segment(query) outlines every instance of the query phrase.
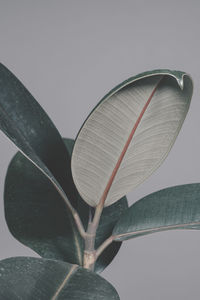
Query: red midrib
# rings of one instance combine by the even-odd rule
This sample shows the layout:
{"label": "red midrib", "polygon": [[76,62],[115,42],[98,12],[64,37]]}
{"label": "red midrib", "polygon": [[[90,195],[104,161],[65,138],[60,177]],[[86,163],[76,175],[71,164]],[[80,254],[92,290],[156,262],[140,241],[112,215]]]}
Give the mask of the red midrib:
{"label": "red midrib", "polygon": [[116,175],[118,170],[125,155],[130,143],[137,128],[144,114],[154,95],[160,83],[164,76],[162,76],[153,90],[151,94],[143,108],[129,136],[123,149],[112,173],[105,189],[100,201],[100,203],[104,203],[107,197],[109,191]]}

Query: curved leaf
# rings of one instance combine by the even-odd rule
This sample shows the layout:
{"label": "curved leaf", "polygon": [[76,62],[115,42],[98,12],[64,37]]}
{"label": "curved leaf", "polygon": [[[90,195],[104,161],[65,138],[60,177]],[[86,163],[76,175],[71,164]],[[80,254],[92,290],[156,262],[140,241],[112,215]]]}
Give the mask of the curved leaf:
{"label": "curved leaf", "polygon": [[17,257],[6,259],[0,262],[0,299],[9,300],[17,300],[21,299],[28,300],[45,300],[49,299],[54,300],[62,300],[66,299],[75,300],[81,299],[82,300],[119,300],[119,296],[113,286],[98,275],[89,271],[70,264],[59,261],[27,257]]}
{"label": "curved leaf", "polygon": [[167,188],[151,194],[143,198],[135,203],[123,213],[119,220],[115,226],[113,232],[114,239],[117,241],[121,241],[140,236],[156,232],[175,229],[200,229],[200,183],[192,184],[183,185]]}
{"label": "curved leaf", "polygon": [[107,206],[113,203],[129,192],[133,188],[140,184],[156,170],[165,158],[170,150],[176,138],[184,120],[188,110],[192,93],[192,82],[190,77],[186,73],[182,72],[166,70],[157,70],[140,74],[127,80],[106,95],[88,117],[78,135],[75,144],[72,156],[72,173],[75,184],[82,198],[91,206],[95,206],[101,201]]}
{"label": "curved leaf", "polygon": [[[11,232],[15,238],[38,253],[41,257],[57,259],[75,264],[83,265],[83,259],[84,244],[74,224],[70,222],[67,214],[65,205],[60,196],[45,176],[28,160],[22,154],[18,152],[14,157],[11,162],[8,169],[5,184],[4,198],[5,202],[5,215],[8,226]],[[114,226],[121,214],[127,207],[127,200],[125,198],[104,210],[97,234],[96,248],[111,234]],[[95,266],[95,271],[100,272],[110,263],[119,250],[121,243],[112,243],[99,258]],[[89,207],[76,193],[77,210],[86,229],[87,228]],[[68,153],[71,156],[74,141],[70,139],[63,139]],[[70,168],[70,164],[64,167]],[[75,190],[75,186],[70,187]]]}
{"label": "curved leaf", "polygon": [[72,181],[71,170],[67,170],[65,166],[69,164],[70,158],[67,153],[61,137],[54,125],[45,112],[33,97],[17,78],[4,66],[0,63],[0,128],[5,134],[19,149],[33,164],[37,166],[40,171],[43,172],[50,181],[56,188],[63,198],[69,207],[71,207],[67,195],[72,202],[74,199],[73,192],[71,191],[70,186]]}

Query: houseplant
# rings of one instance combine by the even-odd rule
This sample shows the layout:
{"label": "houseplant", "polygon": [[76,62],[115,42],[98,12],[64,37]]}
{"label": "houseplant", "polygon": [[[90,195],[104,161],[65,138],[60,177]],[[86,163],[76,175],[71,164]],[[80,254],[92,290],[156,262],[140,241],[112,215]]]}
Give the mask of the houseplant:
{"label": "houseplant", "polygon": [[97,105],[83,124],[75,140],[62,138],[45,112],[17,78],[4,66],[0,64],[0,128],[20,150],[11,161],[6,175],[4,196],[6,221],[13,236],[39,254],[42,258],[21,257],[9,258],[0,262],[0,299],[88,299],[119,299],[117,292],[108,282],[98,275],[112,260],[119,250],[121,243],[128,239],[155,232],[176,229],[198,229],[200,222],[200,185],[196,183],[168,188],[147,196],[128,207],[126,195],[129,191],[141,183],[157,169],[169,152],[180,130],[187,113],[192,95],[193,86],[190,76],[181,71],[159,70],[149,71],[128,79],[109,92]]}

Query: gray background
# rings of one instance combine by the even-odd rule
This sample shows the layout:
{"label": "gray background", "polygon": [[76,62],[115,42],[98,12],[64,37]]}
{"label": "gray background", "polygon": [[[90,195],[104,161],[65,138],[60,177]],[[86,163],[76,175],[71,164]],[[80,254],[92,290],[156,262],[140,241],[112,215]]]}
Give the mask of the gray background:
{"label": "gray background", "polygon": [[[127,196],[130,204],[149,193],[168,186],[199,181],[200,177],[199,163],[200,144],[199,140],[200,112],[199,94],[200,90],[200,73],[199,66],[200,44],[200,5],[198,0],[184,1],[129,0],[115,1],[76,0],[54,1],[47,0],[21,1],[0,0],[0,60],[18,76],[47,112],[63,136],[68,137],[75,137],[83,121],[102,96],[117,84],[129,77],[143,71],[158,68],[167,68],[185,70],[193,76],[195,89],[191,107],[181,132],[169,156],[158,170],[143,184]],[[175,231],[173,232],[159,233],[125,242],[118,256],[102,275],[116,287],[122,300],[161,300],[173,299],[190,300],[198,300],[200,296],[200,258],[200,231]],[[16,151],[15,147],[0,132],[0,193],[2,200],[0,204],[0,258],[21,255],[37,255],[19,243],[11,236],[4,221],[3,204],[3,184],[8,163]]]}

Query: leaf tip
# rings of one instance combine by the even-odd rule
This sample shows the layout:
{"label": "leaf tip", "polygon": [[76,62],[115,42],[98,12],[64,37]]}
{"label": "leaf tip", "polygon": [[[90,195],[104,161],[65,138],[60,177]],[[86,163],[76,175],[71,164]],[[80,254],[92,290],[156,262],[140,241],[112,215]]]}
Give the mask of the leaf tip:
{"label": "leaf tip", "polygon": [[185,86],[185,77],[187,77],[190,81],[192,85],[193,88],[193,83],[192,79],[190,75],[184,72],[180,72],[182,73],[178,76],[176,76],[176,79],[179,86],[181,90],[183,90]]}

